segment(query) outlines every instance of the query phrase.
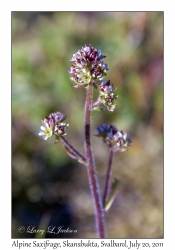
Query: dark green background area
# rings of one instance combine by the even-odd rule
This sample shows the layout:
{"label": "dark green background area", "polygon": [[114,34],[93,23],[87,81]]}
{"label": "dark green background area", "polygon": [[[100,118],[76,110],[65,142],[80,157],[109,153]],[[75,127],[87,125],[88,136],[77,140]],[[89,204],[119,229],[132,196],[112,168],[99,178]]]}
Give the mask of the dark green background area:
{"label": "dark green background area", "polygon": [[[41,124],[41,119],[55,111],[59,111],[67,116],[66,120],[70,125],[68,129],[66,138],[84,154],[84,111],[85,89],[72,89],[69,77],[67,73],[71,65],[69,61],[74,53],[86,44],[99,48],[106,57],[103,61],[108,64],[109,70],[105,79],[110,79],[119,95],[115,112],[92,112],[92,142],[101,192],[103,192],[106,168],[108,157],[108,149],[101,139],[94,136],[95,128],[103,123],[111,123],[131,135],[133,143],[128,152],[115,154],[112,172],[112,180],[116,177],[120,182],[118,194],[106,217],[106,229],[108,238],[163,238],[163,232],[163,12],[12,12],[12,238],[24,238],[39,237],[38,235],[26,233],[18,233],[18,227],[23,226],[27,227],[31,225],[45,229],[50,225],[65,228],[76,229],[79,233],[71,234],[46,234],[45,237],[56,238],[96,238],[93,206],[85,167],[68,157],[60,142],[54,146],[54,138],[43,141],[38,135]],[[94,91],[94,101],[97,95]]]}

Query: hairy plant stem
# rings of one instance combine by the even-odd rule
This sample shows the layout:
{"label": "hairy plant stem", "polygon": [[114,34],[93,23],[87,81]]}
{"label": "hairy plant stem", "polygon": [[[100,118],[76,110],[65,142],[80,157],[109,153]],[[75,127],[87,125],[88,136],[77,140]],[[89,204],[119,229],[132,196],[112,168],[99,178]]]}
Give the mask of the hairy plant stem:
{"label": "hairy plant stem", "polygon": [[110,149],[110,154],[108,164],[106,175],[105,185],[103,197],[103,205],[104,209],[108,198],[108,197],[110,189],[110,179],[112,166],[113,156],[113,151],[114,150]]}
{"label": "hairy plant stem", "polygon": [[92,196],[93,197],[95,213],[97,230],[98,236],[100,238],[105,238],[105,234],[104,215],[104,209],[102,205],[102,201],[99,188],[96,172],[94,161],[94,159],[91,146],[90,129],[91,114],[92,102],[93,90],[93,86],[90,84],[87,88],[85,106],[85,149],[87,161],[88,162],[87,169],[89,180]]}
{"label": "hairy plant stem", "polygon": [[87,161],[85,156],[83,155],[76,149],[70,144],[71,143],[67,141],[64,136],[60,136],[60,138],[64,146],[64,148],[65,146],[67,150],[66,151],[72,158],[76,158],[79,162],[84,164],[85,166],[87,163]]}

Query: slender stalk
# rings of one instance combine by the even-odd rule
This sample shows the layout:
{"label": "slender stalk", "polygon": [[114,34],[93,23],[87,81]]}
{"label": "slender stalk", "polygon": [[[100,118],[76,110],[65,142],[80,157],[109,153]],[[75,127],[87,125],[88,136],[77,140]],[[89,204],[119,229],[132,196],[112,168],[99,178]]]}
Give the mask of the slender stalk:
{"label": "slender stalk", "polygon": [[106,203],[108,198],[110,187],[110,179],[112,166],[113,156],[113,152],[111,148],[110,150],[110,154],[108,164],[106,175],[105,186],[103,197],[103,207],[105,208]]}
{"label": "slender stalk", "polygon": [[83,163],[85,166],[87,163],[87,161],[85,156],[83,155],[76,149],[70,144],[71,143],[67,141],[64,136],[60,136],[61,140],[63,144],[67,149],[66,152],[73,158],[77,158],[79,162]]}
{"label": "slender stalk", "polygon": [[95,101],[92,105],[92,108],[96,107],[97,105],[101,104],[101,100],[99,100]]}
{"label": "slender stalk", "polygon": [[87,161],[88,163],[87,168],[90,186],[92,195],[94,202],[95,215],[96,219],[96,223],[98,235],[99,238],[104,238],[105,236],[104,216],[104,209],[102,205],[102,201],[99,188],[96,172],[94,161],[94,159],[91,146],[90,129],[91,109],[92,103],[93,87],[94,86],[90,85],[87,88],[86,98],[85,107],[85,148]]}

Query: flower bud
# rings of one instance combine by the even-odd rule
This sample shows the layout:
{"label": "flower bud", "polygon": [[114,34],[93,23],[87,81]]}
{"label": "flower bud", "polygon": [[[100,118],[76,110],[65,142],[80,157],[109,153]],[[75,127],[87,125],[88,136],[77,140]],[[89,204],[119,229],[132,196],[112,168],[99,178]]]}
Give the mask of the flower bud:
{"label": "flower bud", "polygon": [[56,125],[54,131],[55,135],[59,136],[66,135],[66,131],[68,126],[70,125],[65,123],[61,123],[58,125]]}
{"label": "flower bud", "polygon": [[110,80],[106,81],[102,80],[100,84],[99,83],[98,88],[99,90],[101,95],[113,92],[114,91],[113,87],[114,89],[114,85],[110,83]]}

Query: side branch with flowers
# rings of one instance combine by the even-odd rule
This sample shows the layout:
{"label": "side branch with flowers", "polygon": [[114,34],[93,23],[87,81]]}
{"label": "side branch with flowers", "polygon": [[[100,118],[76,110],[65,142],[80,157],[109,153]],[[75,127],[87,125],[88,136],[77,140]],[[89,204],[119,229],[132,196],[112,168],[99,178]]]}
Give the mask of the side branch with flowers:
{"label": "side branch with flowers", "polygon": [[[131,141],[130,136],[121,130],[120,132],[115,126],[108,124],[103,124],[96,129],[96,137],[102,137],[103,141],[109,148],[109,159],[106,174],[104,193],[102,199],[97,176],[95,163],[91,141],[91,111],[106,111],[113,112],[115,108],[118,96],[115,93],[114,86],[110,82],[110,80],[106,81],[103,79],[108,69],[107,64],[102,61],[106,56],[102,55],[100,50],[93,47],[91,45],[85,46],[74,54],[71,60],[71,67],[68,73],[73,87],[78,88],[84,87],[86,90],[85,111],[84,126],[84,139],[85,155],[79,152],[65,137],[69,124],[63,122],[66,117],[60,112],[52,113],[42,121],[43,124],[40,129],[39,135],[45,140],[54,135],[55,137],[55,143],[61,141],[65,150],[70,157],[85,165],[88,175],[90,188],[94,207],[97,235],[100,238],[106,238],[105,225],[105,214],[109,209],[115,198],[118,186],[118,181],[116,178],[111,186],[111,174],[113,157],[116,152],[123,152],[127,151],[127,146],[131,146]],[[96,101],[93,102],[93,89],[97,90],[99,95]]]}

